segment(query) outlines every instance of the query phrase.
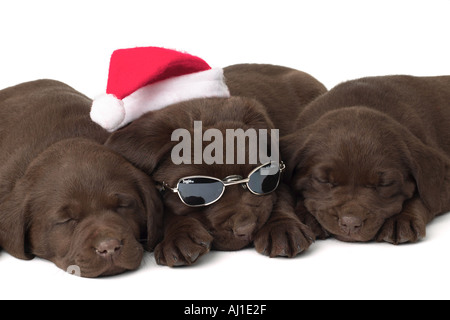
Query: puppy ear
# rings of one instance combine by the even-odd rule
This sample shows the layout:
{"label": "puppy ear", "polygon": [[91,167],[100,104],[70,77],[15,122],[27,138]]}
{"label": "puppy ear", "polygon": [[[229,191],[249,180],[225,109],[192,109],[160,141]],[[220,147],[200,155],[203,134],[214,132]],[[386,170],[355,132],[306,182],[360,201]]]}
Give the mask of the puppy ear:
{"label": "puppy ear", "polygon": [[[416,183],[420,197],[429,210],[434,214],[443,213],[445,203],[448,202],[447,190],[450,178],[450,162],[440,151],[436,150],[431,147],[424,144],[414,136],[415,137],[409,137],[408,146],[410,155],[409,158],[409,166]],[[444,193],[446,197],[442,197]]]}
{"label": "puppy ear", "polygon": [[4,199],[0,205],[0,248],[2,248],[10,254],[19,259],[29,260],[33,258],[32,254],[28,252],[26,242],[29,219],[28,200],[25,192],[20,192],[23,188],[19,183],[13,191]]}
{"label": "puppy ear", "polygon": [[285,176],[287,181],[294,181],[299,174],[303,171],[306,165],[305,161],[307,158],[307,154],[308,148],[306,147],[309,139],[309,136],[305,129],[302,129],[285,136],[280,139],[280,150],[281,156],[283,160],[286,164],[286,172]]}
{"label": "puppy ear", "polygon": [[443,190],[446,190],[444,185],[445,181],[449,179],[450,166],[449,161],[444,158],[438,151],[434,150],[428,146],[418,144],[412,147],[411,154],[412,161],[411,161],[410,165],[413,176],[416,181],[419,194],[421,198],[430,211],[436,214],[442,212],[444,203],[442,196]]}
{"label": "puppy ear", "polygon": [[141,199],[144,204],[146,210],[147,228],[147,251],[153,251],[154,247],[162,240],[163,234],[163,215],[164,209],[161,197],[153,180],[143,172],[136,169],[134,175]]}
{"label": "puppy ear", "polygon": [[174,144],[170,143],[173,130],[163,122],[154,117],[154,113],[148,113],[129,125],[113,133],[104,145],[120,154],[138,168],[150,175],[155,169],[160,161],[169,153]]}
{"label": "puppy ear", "polygon": [[[233,99],[239,102],[235,104],[238,108],[237,112],[232,112],[236,115],[240,116],[243,123],[251,128],[257,129],[275,129],[275,126],[265,107],[261,103],[254,99],[237,97]],[[241,109],[243,111],[240,114]]]}
{"label": "puppy ear", "polygon": [[280,141],[280,149],[281,159],[286,163],[286,169],[284,175],[287,181],[291,181],[294,174],[296,168],[300,160],[300,151],[301,147],[298,144],[298,137],[295,132],[281,138]]}

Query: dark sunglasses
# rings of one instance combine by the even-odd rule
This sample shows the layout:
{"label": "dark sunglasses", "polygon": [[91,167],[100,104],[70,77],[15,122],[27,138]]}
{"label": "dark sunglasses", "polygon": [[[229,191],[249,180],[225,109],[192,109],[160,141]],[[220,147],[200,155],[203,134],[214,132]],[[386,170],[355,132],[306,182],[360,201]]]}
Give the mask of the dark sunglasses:
{"label": "dark sunglasses", "polygon": [[272,162],[263,165],[253,170],[244,180],[242,176],[235,175],[227,177],[223,180],[207,176],[192,176],[181,178],[178,182],[176,187],[172,188],[164,182],[161,184],[161,191],[169,190],[178,195],[183,203],[190,207],[201,207],[210,205],[218,201],[223,195],[227,186],[236,185],[240,184],[251,192],[256,195],[265,195],[274,192],[277,188],[280,182],[281,174],[284,170],[285,166],[283,162]]}

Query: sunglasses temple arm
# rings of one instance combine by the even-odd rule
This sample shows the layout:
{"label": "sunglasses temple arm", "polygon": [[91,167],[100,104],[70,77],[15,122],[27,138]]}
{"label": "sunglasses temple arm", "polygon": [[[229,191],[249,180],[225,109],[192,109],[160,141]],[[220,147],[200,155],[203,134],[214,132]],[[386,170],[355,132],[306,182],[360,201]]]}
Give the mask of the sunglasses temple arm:
{"label": "sunglasses temple arm", "polygon": [[174,193],[179,193],[178,188],[171,188],[167,183],[163,182],[161,186],[160,191],[164,191],[169,190]]}

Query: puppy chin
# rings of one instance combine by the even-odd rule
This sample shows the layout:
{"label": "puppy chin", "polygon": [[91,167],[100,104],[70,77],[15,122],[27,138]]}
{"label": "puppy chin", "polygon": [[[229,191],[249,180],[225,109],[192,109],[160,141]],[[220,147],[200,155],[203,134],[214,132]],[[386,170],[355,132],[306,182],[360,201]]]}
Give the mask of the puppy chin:
{"label": "puppy chin", "polygon": [[116,275],[123,273],[128,271],[135,270],[139,267],[140,263],[133,266],[125,266],[120,263],[116,263],[112,260],[110,261],[97,264],[86,263],[85,265],[79,262],[75,262],[71,264],[65,264],[64,267],[58,266],[63,270],[71,274],[80,276],[84,278],[91,278],[104,277]]}
{"label": "puppy chin", "polygon": [[370,235],[362,232],[354,234],[346,234],[342,233],[332,232],[329,231],[333,236],[336,239],[340,241],[347,242],[369,242],[373,240],[375,236],[376,235]]}
{"label": "puppy chin", "polygon": [[355,237],[348,236],[342,235],[333,235],[334,238],[340,241],[345,242],[366,242],[370,240],[364,241],[360,239],[358,239]]}
{"label": "puppy chin", "polygon": [[[127,269],[119,266],[113,265],[112,265],[98,275],[93,276],[96,277],[104,277],[111,276],[123,273],[130,270]],[[87,275],[86,277],[88,277]]]}
{"label": "puppy chin", "polygon": [[212,248],[215,250],[220,251],[237,251],[245,248],[251,245],[253,239],[249,238],[242,238],[236,237],[234,235],[226,237],[215,236],[212,244]]}
{"label": "puppy chin", "polygon": [[59,268],[71,274],[80,276],[84,278],[93,278],[117,275],[125,272],[135,270],[139,268],[143,259],[144,251],[141,246],[134,246],[132,247],[124,247],[124,252],[115,257],[109,257],[105,258],[92,254],[77,254],[76,257],[61,259],[53,261]]}

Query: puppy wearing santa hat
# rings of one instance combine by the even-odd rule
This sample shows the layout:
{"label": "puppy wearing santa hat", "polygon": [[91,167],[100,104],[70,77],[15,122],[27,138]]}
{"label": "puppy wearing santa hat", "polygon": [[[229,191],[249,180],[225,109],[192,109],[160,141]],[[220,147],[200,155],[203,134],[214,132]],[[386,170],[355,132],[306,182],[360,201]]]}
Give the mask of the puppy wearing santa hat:
{"label": "puppy wearing santa hat", "polygon": [[[163,48],[148,47],[118,50],[112,54],[106,93],[94,100],[90,118],[112,133],[106,145],[123,156],[159,183],[165,206],[164,240],[155,248],[155,258],[159,264],[171,266],[191,265],[211,249],[222,250],[237,250],[253,245],[258,252],[272,257],[281,256],[294,257],[308,248],[314,240],[314,233],[296,217],[289,188],[282,181],[266,194],[253,192],[248,182],[249,178],[263,163],[210,164],[190,162],[175,164],[171,158],[172,149],[180,142],[172,137],[175,130],[180,129],[193,133],[197,122],[202,122],[202,134],[211,130],[225,134],[229,130],[264,130],[279,129],[281,136],[288,133],[296,117],[303,107],[326,91],[325,87],[311,76],[301,71],[278,66],[249,64],[232,66],[224,69],[211,68],[203,59],[181,52]],[[182,182],[195,182],[195,179],[185,179],[192,176],[212,178],[228,185],[214,202],[192,207],[181,198],[179,187]],[[281,180],[283,167],[281,163],[276,178]],[[203,141],[203,151],[208,145],[208,141]],[[234,152],[239,144],[233,144]]]}

